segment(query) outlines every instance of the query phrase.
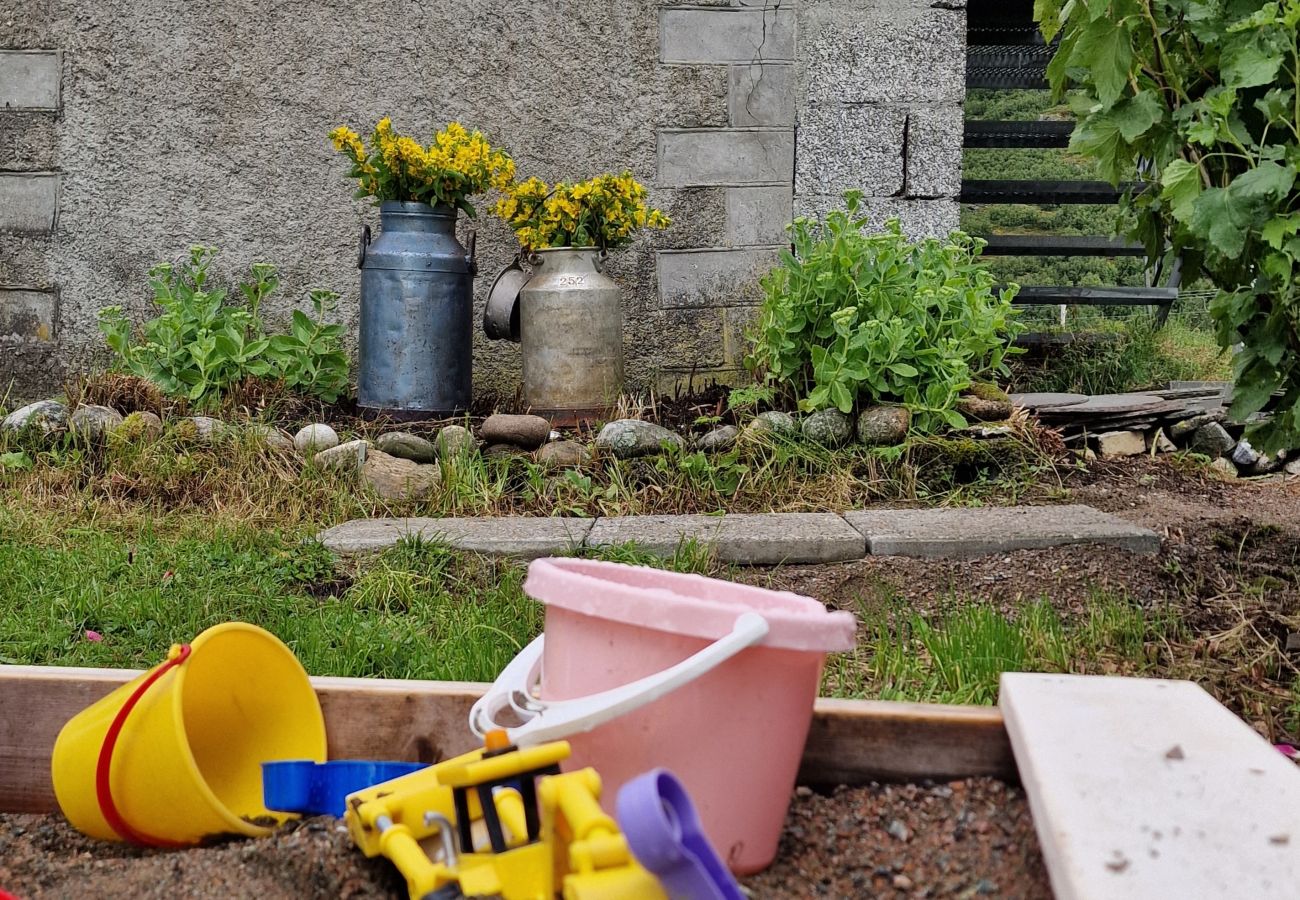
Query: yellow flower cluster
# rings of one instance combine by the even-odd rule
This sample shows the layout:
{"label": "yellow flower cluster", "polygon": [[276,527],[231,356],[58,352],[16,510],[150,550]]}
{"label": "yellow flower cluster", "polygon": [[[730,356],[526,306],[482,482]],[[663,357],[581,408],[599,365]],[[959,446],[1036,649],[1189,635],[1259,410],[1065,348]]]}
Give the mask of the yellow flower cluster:
{"label": "yellow flower cluster", "polygon": [[448,204],[474,212],[467,199],[490,189],[506,190],[514,181],[515,163],[503,149],[494,148],[479,131],[470,132],[455,121],[436,134],[428,148],[413,138],[395,133],[390,118],[384,117],[375,127],[368,148],[356,132],[345,126],[339,126],[329,134],[335,150],[346,155],[352,164],[347,176],[358,180],[357,197],[373,197],[380,202],[400,201]]}
{"label": "yellow flower cluster", "polygon": [[642,228],[665,228],[672,223],[663,213],[648,206],[646,189],[627,171],[620,175],[604,174],[579,183],[558,183],[552,187],[535,177],[514,185],[496,205],[496,213],[511,226],[525,251],[561,247],[595,247],[601,250],[613,250],[630,243],[635,232]]}

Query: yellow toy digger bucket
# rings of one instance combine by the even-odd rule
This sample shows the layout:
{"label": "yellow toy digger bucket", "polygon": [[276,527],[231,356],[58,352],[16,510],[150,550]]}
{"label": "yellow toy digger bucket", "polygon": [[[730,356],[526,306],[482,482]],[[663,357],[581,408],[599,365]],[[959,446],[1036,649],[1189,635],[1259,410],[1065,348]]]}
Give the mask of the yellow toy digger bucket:
{"label": "yellow toy digger bucket", "polygon": [[263,804],[261,762],[292,759],[325,761],[326,737],[322,712],[305,670],[287,646],[270,633],[247,623],[226,623],[206,630],[189,645],[173,646],[166,661],[83,710],[62,727],[50,763],[57,802],[72,826],[91,837],[154,846],[185,846],[218,834],[266,835],[285,814],[268,811]]}

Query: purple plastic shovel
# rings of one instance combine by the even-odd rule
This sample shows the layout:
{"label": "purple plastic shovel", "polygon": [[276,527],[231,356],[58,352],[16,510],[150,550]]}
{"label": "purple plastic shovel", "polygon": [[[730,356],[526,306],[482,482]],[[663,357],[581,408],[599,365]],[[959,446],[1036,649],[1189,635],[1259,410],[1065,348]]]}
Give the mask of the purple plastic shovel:
{"label": "purple plastic shovel", "polygon": [[681,782],[668,769],[658,768],[645,773],[627,782],[619,791],[617,799],[617,819],[633,854],[645,868],[659,879],[671,900],[745,900],[739,886],[704,834],[698,816],[689,796]]}

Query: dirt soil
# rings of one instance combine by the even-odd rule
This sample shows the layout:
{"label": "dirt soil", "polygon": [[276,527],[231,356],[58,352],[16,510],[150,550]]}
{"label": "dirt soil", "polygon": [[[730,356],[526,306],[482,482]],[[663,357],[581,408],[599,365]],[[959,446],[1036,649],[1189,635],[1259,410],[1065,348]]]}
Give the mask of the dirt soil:
{"label": "dirt soil", "polygon": [[[986,896],[1032,900],[1051,897],[1026,801],[1019,790],[986,778],[935,785],[870,785],[822,795],[800,787],[793,799],[777,861],[769,870],[744,881],[753,898],[856,898],[868,896],[963,898]],[[189,898],[256,898],[263,900],[356,900],[406,897],[404,883],[384,860],[368,860],[353,848],[341,821],[322,817],[289,824],[270,839],[244,840],[179,852],[138,850],[85,838],[58,816],[0,815],[0,887],[25,900],[96,898],[102,900],[185,900]]]}

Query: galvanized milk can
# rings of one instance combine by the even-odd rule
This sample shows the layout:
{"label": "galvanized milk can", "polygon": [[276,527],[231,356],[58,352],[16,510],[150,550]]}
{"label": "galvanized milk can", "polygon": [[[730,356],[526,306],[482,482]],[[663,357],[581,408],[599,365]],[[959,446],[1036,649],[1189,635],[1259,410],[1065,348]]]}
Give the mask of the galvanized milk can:
{"label": "galvanized milk can", "polygon": [[470,408],[472,387],[472,280],[476,271],[472,238],[470,251],[458,242],[455,232],[458,211],[449,205],[432,206],[416,202],[385,202],[380,206],[381,235],[371,244],[368,226],[362,238],[358,261],[361,272],[361,290],[358,403],[363,413],[403,419],[442,417]]}
{"label": "galvanized milk can", "polygon": [[622,312],[618,285],[600,270],[600,256],[595,249],[558,248],[536,251],[531,260],[537,268],[519,294],[519,330],[522,352],[524,402],[533,413],[550,418],[557,425],[605,417],[617,402],[623,386]]}

